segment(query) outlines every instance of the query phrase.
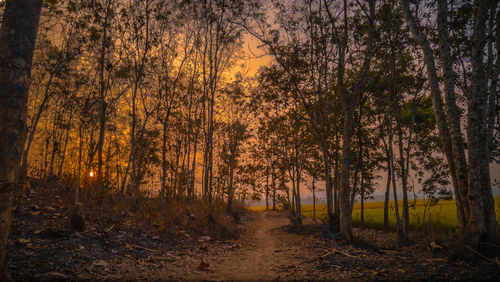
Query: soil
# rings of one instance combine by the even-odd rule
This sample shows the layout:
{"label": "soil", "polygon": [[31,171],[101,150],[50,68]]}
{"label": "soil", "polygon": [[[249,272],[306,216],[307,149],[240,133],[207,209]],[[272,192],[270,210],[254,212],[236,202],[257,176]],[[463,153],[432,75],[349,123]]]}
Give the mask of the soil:
{"label": "soil", "polygon": [[238,228],[241,234],[238,239],[226,240],[191,234],[181,230],[166,230],[162,232],[138,229],[126,224],[115,224],[105,228],[90,224],[84,232],[69,232],[61,227],[61,222],[69,222],[71,214],[61,212],[57,206],[41,208],[27,201],[16,207],[10,245],[9,271],[15,280],[160,280],[172,279],[219,280],[376,280],[384,279],[397,280],[460,280],[499,279],[500,267],[494,260],[482,260],[468,261],[457,258],[443,244],[433,251],[427,243],[415,243],[397,247],[391,243],[394,238],[393,234],[368,229],[356,229],[355,234],[358,240],[355,244],[348,244],[340,239],[337,233],[331,232],[321,223],[305,218],[303,226],[291,226],[288,213],[276,211],[256,212],[240,211],[241,224]]}

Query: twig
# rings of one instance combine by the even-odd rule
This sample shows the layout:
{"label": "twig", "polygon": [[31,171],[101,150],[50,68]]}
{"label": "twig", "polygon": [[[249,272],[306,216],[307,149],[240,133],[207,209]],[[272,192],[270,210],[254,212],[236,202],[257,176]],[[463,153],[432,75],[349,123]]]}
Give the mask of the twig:
{"label": "twig", "polygon": [[350,254],[334,249],[334,250],[325,254],[320,257],[323,258],[324,258],[336,253],[338,253],[344,255],[348,257],[355,258],[359,258],[358,256],[354,256]]}
{"label": "twig", "polygon": [[474,253],[480,257],[486,260],[499,266],[500,268],[500,263],[497,261],[489,258],[483,255],[472,248],[470,246],[466,245],[464,246]]}
{"label": "twig", "polygon": [[140,249],[141,249],[154,253],[161,253],[161,251],[152,249],[149,248],[136,245],[125,243],[126,246],[129,247]]}
{"label": "twig", "polygon": [[110,233],[109,232],[114,229],[115,225],[113,223],[113,225],[105,230],[106,233]]}

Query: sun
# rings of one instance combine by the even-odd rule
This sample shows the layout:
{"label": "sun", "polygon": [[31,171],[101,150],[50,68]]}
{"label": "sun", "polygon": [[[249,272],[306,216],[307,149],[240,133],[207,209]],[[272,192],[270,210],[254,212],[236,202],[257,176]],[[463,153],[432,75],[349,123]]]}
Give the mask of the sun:
{"label": "sun", "polygon": [[90,177],[94,177],[94,172],[92,171],[90,171],[89,175]]}

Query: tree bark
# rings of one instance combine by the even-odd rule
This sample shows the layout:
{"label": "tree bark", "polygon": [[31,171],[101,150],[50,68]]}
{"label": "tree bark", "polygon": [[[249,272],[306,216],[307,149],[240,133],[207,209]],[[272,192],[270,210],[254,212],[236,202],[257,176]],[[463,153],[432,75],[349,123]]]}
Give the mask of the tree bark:
{"label": "tree bark", "polygon": [[472,41],[472,55],[471,59],[472,69],[472,80],[471,91],[468,102],[468,126],[467,130],[468,142],[468,153],[469,167],[468,174],[469,178],[468,189],[468,197],[470,205],[470,218],[466,229],[464,238],[468,244],[477,249],[483,250],[478,243],[487,242],[495,242],[498,238],[496,217],[495,216],[495,205],[491,187],[489,164],[488,109],[488,80],[485,66],[483,62],[484,53],[484,49],[486,41],[486,24],[488,16],[488,6],[486,1],[475,1],[473,10],[474,18],[474,29]]}
{"label": "tree bark", "polygon": [[375,1],[369,1],[369,25],[370,25],[364,58],[354,88],[353,93],[348,94],[344,84],[345,62],[345,54],[348,44],[347,5],[347,1],[344,0],[344,38],[342,43],[339,48],[338,79],[338,87],[340,94],[340,98],[344,116],[343,119],[342,154],[340,183],[341,181],[339,198],[340,200],[340,232],[342,237],[349,242],[353,242],[352,225],[352,208],[350,202],[350,195],[351,191],[350,182],[351,150],[351,144],[353,133],[353,118],[354,110],[363,89],[373,53],[375,5]]}
{"label": "tree bark", "polygon": [[390,193],[391,177],[392,177],[391,173],[390,160],[388,155],[387,158],[387,178],[385,195],[384,204],[384,227],[387,232],[389,229],[389,207]]}
{"label": "tree bark", "polygon": [[447,160],[454,189],[457,206],[457,215],[459,219],[459,226],[462,231],[466,224],[468,212],[467,209],[466,196],[467,190],[464,189],[463,182],[466,178],[460,178],[458,173],[460,166],[457,167],[454,157],[450,132],[449,127],[446,120],[446,116],[443,109],[443,103],[441,97],[439,85],[439,79],[437,74],[434,56],[429,42],[423,33],[416,19],[411,13],[408,0],[401,0],[401,3],[404,17],[414,38],[421,47],[424,55],[424,62],[426,66],[435,118],[439,133],[441,144]]}
{"label": "tree bark", "polygon": [[460,229],[465,243],[481,251],[480,243],[496,242],[498,238],[496,227],[495,211],[489,172],[489,111],[488,69],[483,62],[486,39],[487,21],[490,9],[496,9],[498,4],[493,1],[475,1],[473,7],[473,15],[474,23],[471,44],[471,80],[472,84],[467,102],[467,113],[468,165],[462,143],[458,115],[454,117],[456,108],[455,101],[453,63],[451,58],[448,40],[447,13],[447,1],[438,1],[438,26],[441,61],[444,71],[445,91],[447,110],[447,120],[444,114],[433,52],[427,39],[419,27],[418,20],[412,15],[408,0],[401,0],[405,18],[415,39],[420,45],[423,51],[430,85],[434,111],[443,149],[446,155],[455,192]]}
{"label": "tree bark", "polygon": [[[468,180],[467,169],[467,164],[464,151],[465,147],[463,143],[463,139],[460,127],[460,117],[455,99],[455,74],[453,68],[453,63],[448,39],[449,35],[447,20],[448,9],[447,8],[447,1],[443,0],[438,0],[438,18],[437,16],[439,40],[440,57],[443,67],[444,88],[446,108],[446,116],[450,132],[452,151],[458,183],[461,193],[460,198],[461,213],[468,214],[470,210],[469,204],[467,201],[467,184]],[[459,215],[459,220],[465,222],[466,220],[464,215]]]}
{"label": "tree bark", "polygon": [[18,185],[21,156],[26,137],[26,120],[32,62],[39,22],[42,5],[42,0],[7,0],[2,20],[2,25],[0,31],[0,280],[10,280],[7,270],[7,258],[8,238],[10,231],[14,187]]}

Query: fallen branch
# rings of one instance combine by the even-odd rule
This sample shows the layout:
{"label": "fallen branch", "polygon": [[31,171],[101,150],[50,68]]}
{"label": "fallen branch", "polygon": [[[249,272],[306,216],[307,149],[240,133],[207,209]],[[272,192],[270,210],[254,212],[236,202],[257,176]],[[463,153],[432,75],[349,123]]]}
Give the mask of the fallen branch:
{"label": "fallen branch", "polygon": [[341,254],[348,257],[354,258],[358,258],[360,257],[356,256],[334,249],[334,250],[325,254],[321,256],[321,258],[325,258],[336,253]]}
{"label": "fallen branch", "polygon": [[113,225],[105,230],[106,233],[108,233],[114,229],[115,225],[113,223]]}
{"label": "fallen branch", "polygon": [[152,249],[149,248],[136,245],[125,243],[125,246],[129,248],[133,248],[145,250],[153,253],[161,253],[161,251]]}
{"label": "fallen branch", "polygon": [[494,260],[483,255],[472,248],[470,246],[466,245],[464,246],[475,254],[484,259],[494,264],[495,264],[500,267],[500,263],[496,260]]}

